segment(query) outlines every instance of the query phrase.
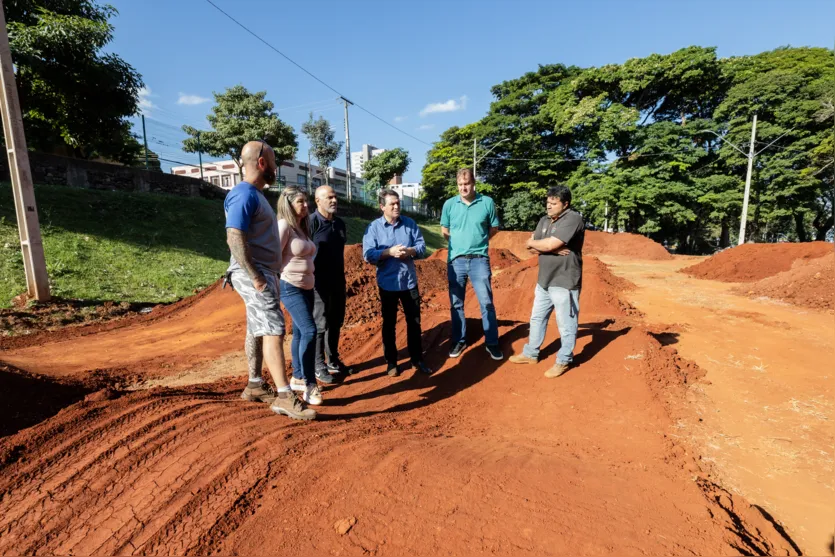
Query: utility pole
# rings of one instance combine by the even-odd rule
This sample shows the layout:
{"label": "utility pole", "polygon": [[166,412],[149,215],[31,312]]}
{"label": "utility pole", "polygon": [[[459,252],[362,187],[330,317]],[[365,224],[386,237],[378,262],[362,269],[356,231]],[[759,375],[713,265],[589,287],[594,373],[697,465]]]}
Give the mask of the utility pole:
{"label": "utility pole", "polygon": [[202,133],[198,131],[196,137],[197,141],[198,153],[198,157],[200,169],[200,173],[201,181],[204,181],[203,167],[202,162],[202,150],[200,142],[200,134]]}
{"label": "utility pole", "polygon": [[14,72],[2,0],[0,1],[0,60],[2,88],[0,92],[0,113],[2,117],[13,194],[27,286],[28,295],[40,302],[48,301],[51,297],[35,198],[33,183]]}
{"label": "utility pole", "polygon": [[350,146],[349,121],[348,116],[348,104],[353,105],[353,103],[344,97],[340,97],[344,104],[344,121],[346,137],[345,144],[347,179],[347,198],[350,203],[352,199],[351,157]]}
{"label": "utility pole", "polygon": [[306,181],[306,190],[309,194],[310,191],[311,185],[311,167],[310,169],[311,163],[311,158],[310,149],[308,149],[307,171],[306,172],[307,176]]}
{"label": "utility pole", "polygon": [[146,130],[145,117],[142,113],[141,120],[142,118],[143,139],[144,145],[145,167],[146,171],[149,170],[148,153],[148,148]]}
{"label": "utility pole", "polygon": [[757,120],[757,116],[755,113],[753,117],[751,140],[748,157],[748,164],[742,210],[738,245],[744,245],[745,239],[747,215],[754,158],[755,154],[755,144]]}

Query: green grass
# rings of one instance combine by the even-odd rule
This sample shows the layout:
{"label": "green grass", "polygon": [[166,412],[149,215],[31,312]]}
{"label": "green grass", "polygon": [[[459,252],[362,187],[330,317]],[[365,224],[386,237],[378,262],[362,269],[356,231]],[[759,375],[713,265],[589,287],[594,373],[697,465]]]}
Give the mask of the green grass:
{"label": "green grass", "polygon": [[[163,195],[101,191],[42,185],[35,188],[45,253],[53,296],[93,301],[168,302],[184,297],[216,280],[228,265],[229,252],[226,246],[222,202]],[[0,307],[9,307],[11,298],[24,291],[26,287],[11,187],[6,183],[0,183]],[[346,217],[349,243],[361,243],[364,230],[370,220],[357,217]],[[420,224],[430,252],[444,246],[439,224]]]}
{"label": "green grass", "polygon": [[[222,202],[161,195],[98,191],[55,186],[36,186],[35,190],[47,264],[53,296],[73,299],[142,302],[167,302],[189,295],[197,288],[208,285],[219,277],[228,264],[228,249],[225,242]],[[0,184],[0,307],[8,307],[12,297],[25,290],[25,280],[11,189],[8,184]]]}

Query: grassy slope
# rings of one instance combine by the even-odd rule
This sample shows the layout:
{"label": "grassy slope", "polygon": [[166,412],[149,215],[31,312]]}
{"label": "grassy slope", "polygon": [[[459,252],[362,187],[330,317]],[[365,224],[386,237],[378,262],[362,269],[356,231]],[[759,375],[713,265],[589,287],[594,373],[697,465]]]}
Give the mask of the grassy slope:
{"label": "grassy slope", "polygon": [[[56,186],[36,186],[36,195],[47,263],[54,296],[75,299],[144,302],[167,302],[186,296],[216,280],[227,266],[229,254],[225,241],[222,202],[148,194],[136,194],[78,189]],[[0,307],[8,307],[12,297],[26,289],[11,189],[8,184],[0,184]],[[350,216],[348,220],[349,243],[359,243],[368,220]],[[421,225],[430,251],[443,246],[439,225]]]}

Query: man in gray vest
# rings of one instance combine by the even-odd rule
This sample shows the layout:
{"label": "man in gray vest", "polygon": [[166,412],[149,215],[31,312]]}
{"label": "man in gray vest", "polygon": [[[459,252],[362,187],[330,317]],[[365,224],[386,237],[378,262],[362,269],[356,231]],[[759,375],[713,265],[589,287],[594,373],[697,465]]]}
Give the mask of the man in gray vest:
{"label": "man in gray vest", "polygon": [[[250,141],[243,147],[241,157],[246,180],[238,184],[227,194],[224,203],[227,237],[231,258],[226,277],[246,305],[247,334],[245,347],[249,363],[249,382],[242,394],[244,400],[270,403],[272,411],[297,419],[313,420],[317,414],[294,395],[287,381],[283,345],[285,326],[283,314],[279,304],[279,286],[278,277],[281,261],[281,250],[275,213],[261,191],[276,182],[277,166],[273,149],[263,141]],[[265,383],[261,374],[262,357],[266,361],[276,386],[275,392]]]}
{"label": "man in gray vest", "polygon": [[550,313],[555,312],[561,343],[554,366],[544,373],[547,378],[555,378],[566,372],[572,363],[579,318],[579,299],[582,280],[582,250],[585,230],[582,216],[571,208],[571,192],[566,186],[556,186],[548,189],[546,206],[547,215],[540,220],[534,233],[527,243],[528,249],[538,255],[538,277],[532,311],[528,344],[524,346],[522,354],[511,356],[510,361],[519,364],[537,364],[540,347],[544,340]]}

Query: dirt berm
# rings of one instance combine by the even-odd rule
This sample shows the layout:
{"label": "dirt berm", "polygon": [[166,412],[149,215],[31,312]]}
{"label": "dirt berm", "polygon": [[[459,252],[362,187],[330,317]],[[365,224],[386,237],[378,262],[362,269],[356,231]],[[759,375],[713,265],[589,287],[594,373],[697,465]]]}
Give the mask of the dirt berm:
{"label": "dirt berm", "polygon": [[754,282],[790,270],[796,260],[811,260],[835,253],[833,244],[825,242],[811,242],[809,243],[746,244],[722,251],[694,265],[685,268],[680,271],[693,277],[728,282]]}

